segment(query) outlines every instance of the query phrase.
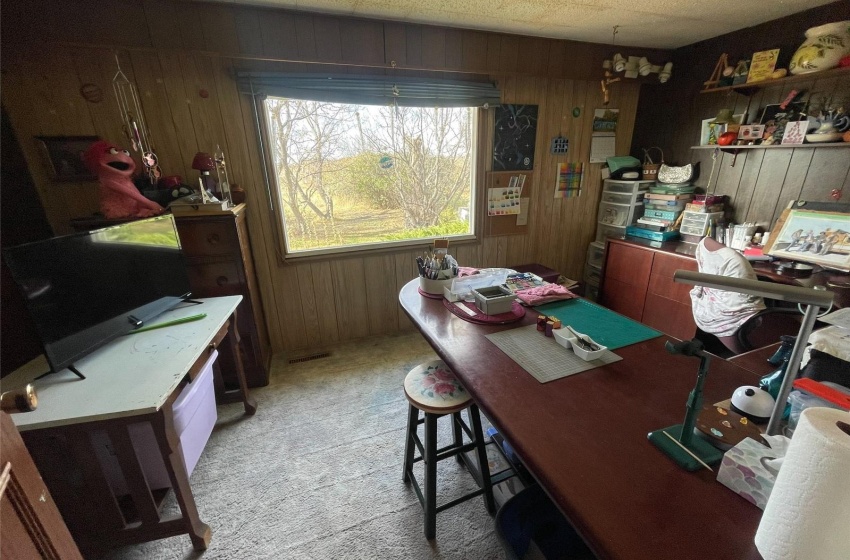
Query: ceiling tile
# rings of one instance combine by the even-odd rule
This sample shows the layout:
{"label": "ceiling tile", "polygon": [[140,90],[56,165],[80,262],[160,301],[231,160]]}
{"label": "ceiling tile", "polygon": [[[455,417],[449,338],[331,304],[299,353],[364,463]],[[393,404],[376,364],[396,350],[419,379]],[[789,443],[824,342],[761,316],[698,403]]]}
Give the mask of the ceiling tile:
{"label": "ceiling tile", "polygon": [[[832,0],[435,0],[219,0],[247,5],[276,6],[328,13],[345,14],[474,29],[611,44],[613,26],[619,25],[616,44],[660,48],[676,48],[828,3]],[[801,39],[805,30],[800,29]]]}

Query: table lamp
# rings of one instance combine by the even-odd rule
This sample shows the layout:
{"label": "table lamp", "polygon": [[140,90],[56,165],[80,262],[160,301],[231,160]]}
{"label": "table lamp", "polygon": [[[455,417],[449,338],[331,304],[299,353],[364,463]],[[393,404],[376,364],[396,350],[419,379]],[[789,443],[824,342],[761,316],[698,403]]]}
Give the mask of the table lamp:
{"label": "table lamp", "polygon": [[766,435],[776,435],[779,431],[779,425],[783,415],[788,396],[799,371],[803,352],[807,344],[820,308],[827,308],[831,305],[833,298],[832,292],[763,281],[727,277],[682,270],[677,270],[674,274],[674,282],[703,286],[715,289],[759,296],[764,298],[806,305],[804,317],[794,345],[775,405],[766,429]]}

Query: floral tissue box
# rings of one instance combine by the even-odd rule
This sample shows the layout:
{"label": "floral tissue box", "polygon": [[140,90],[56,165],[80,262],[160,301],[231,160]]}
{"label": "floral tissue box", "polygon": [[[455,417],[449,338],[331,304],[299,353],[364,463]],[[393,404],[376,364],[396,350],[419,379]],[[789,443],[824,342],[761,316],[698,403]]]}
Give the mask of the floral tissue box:
{"label": "floral tissue box", "polygon": [[776,451],[750,438],[746,438],[725,453],[718,472],[717,480],[747,500],[763,510],[767,502],[775,481],[777,471],[764,464],[766,460],[781,457]]}

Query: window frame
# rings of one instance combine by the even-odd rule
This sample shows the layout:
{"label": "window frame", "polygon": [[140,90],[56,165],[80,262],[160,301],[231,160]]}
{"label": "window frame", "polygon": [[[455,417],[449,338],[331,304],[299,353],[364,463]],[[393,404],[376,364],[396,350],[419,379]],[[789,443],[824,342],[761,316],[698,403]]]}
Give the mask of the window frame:
{"label": "window frame", "polygon": [[266,95],[256,93],[253,100],[259,146],[264,167],[264,177],[269,198],[270,213],[276,235],[275,242],[280,263],[292,261],[308,262],[312,260],[325,260],[329,257],[339,257],[398,252],[403,252],[412,248],[431,245],[434,239],[448,238],[454,246],[481,242],[484,219],[484,205],[481,193],[486,190],[482,182],[485,175],[484,165],[486,152],[482,150],[481,141],[486,138],[486,123],[491,120],[492,109],[484,107],[472,107],[472,140],[473,146],[470,170],[470,186],[472,190],[470,204],[471,233],[457,235],[425,237],[405,240],[377,242],[335,247],[290,251],[287,242],[284,208],[280,186],[275,175],[273,158],[269,144],[270,140],[267,112],[265,107]]}

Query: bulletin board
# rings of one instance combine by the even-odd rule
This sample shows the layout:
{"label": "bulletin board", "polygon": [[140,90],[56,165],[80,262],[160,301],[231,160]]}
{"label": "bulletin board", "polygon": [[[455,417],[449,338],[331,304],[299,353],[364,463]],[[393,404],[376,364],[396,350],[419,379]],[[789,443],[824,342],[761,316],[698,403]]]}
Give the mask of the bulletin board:
{"label": "bulletin board", "polygon": [[489,189],[494,188],[508,188],[512,177],[525,176],[521,197],[522,203],[529,207],[533,194],[533,171],[500,171],[486,173],[486,188],[483,194],[485,201],[484,217],[485,221],[485,236],[494,236],[523,234],[528,232],[528,222],[531,218],[530,213],[530,208],[525,208],[526,225],[517,225],[518,219],[524,214],[495,216],[488,215],[486,205]]}

